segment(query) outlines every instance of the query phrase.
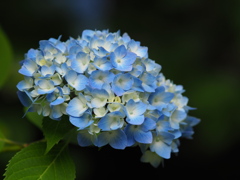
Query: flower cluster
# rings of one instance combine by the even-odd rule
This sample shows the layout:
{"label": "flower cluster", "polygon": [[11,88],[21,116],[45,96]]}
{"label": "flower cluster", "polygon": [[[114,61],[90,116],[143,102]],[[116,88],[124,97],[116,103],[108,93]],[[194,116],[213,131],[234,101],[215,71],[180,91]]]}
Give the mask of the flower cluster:
{"label": "flower cluster", "polygon": [[143,154],[141,161],[145,162],[149,162],[156,168],[163,158],[168,159],[172,153],[178,152],[179,140],[180,137],[190,138],[194,132],[192,127],[198,123],[199,119],[188,115],[188,111],[194,108],[187,106],[188,98],[181,94],[185,91],[181,85],[176,85],[171,81],[166,79],[160,71],[162,67],[154,61],[148,58],[148,51],[147,47],[140,46],[140,42],[133,40],[126,33],[121,36],[119,32],[111,33],[106,30],[100,31],[84,30],[81,37],[68,39],[65,43],[59,39],[41,40],[39,49],[31,49],[26,53],[25,58],[21,63],[21,68],[18,72],[24,75],[24,79],[17,85],[19,98],[23,105],[28,107],[28,112],[36,112],[55,120],[60,120],[63,115],[69,116],[69,121],[78,128],[78,142],[80,146],[86,146],[93,145],[100,147],[108,144],[115,149],[124,149],[130,146],[139,145]]}

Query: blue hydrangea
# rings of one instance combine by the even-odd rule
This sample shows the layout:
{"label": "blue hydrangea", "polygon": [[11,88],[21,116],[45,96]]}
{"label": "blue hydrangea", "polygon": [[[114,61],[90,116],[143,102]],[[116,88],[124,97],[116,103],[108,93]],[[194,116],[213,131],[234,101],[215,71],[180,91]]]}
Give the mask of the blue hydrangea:
{"label": "blue hydrangea", "polygon": [[67,116],[71,124],[77,127],[78,133],[78,144],[83,147],[93,145],[99,147],[104,146],[108,144],[115,149],[124,149],[131,146],[139,146],[143,154],[141,158],[141,162],[149,162],[152,166],[157,167],[163,159],[169,159],[172,153],[177,153],[181,137],[191,138],[194,132],[193,128],[200,120],[187,114],[192,108],[187,105],[189,99],[181,94],[185,91],[181,85],[176,85],[171,81],[165,78],[161,72],[161,66],[148,57],[148,48],[140,45],[140,42],[133,40],[125,33],[121,36],[119,31],[112,33],[107,30],[100,31],[96,30],[84,30],[81,37],[68,39],[66,42],[62,42],[59,38],[40,41],[39,49],[31,49],[26,53],[25,58],[21,63],[20,74],[24,75],[24,79],[17,84],[19,98],[23,105],[28,107],[27,112],[33,111],[59,121],[62,116]]}

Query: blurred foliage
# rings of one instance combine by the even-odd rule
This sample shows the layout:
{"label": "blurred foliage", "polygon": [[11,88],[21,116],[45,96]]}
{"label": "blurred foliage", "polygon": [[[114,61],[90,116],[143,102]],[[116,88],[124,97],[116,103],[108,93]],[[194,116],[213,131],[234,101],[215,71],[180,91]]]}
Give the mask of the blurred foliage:
{"label": "blurred foliage", "polygon": [[0,79],[0,88],[4,84],[8,77],[10,68],[11,68],[12,58],[12,50],[9,42],[8,39],[3,31],[0,26],[0,29],[0,61],[0,70],[1,74]]}
{"label": "blurred foliage", "polygon": [[[123,0],[100,0],[105,6],[104,16],[100,16],[99,6],[89,3],[90,11],[96,10],[95,16],[106,17],[95,21],[78,9],[84,1],[69,0],[60,2],[55,0],[44,2],[37,0],[33,2],[29,0],[20,1],[18,0],[1,2],[0,21],[2,27],[13,47],[13,62],[9,61],[3,63],[0,52],[1,64],[1,78],[5,76],[5,82],[0,91],[1,104],[0,119],[0,130],[5,137],[22,142],[30,142],[43,137],[39,129],[27,120],[27,118],[34,119],[35,115],[22,118],[24,114],[22,106],[16,96],[16,85],[23,77],[18,74],[19,62],[24,58],[24,54],[31,48],[37,48],[39,40],[46,39],[63,35],[63,40],[70,36],[75,37],[84,29],[108,29],[113,32],[121,29],[121,33],[127,32],[131,38],[141,42],[142,46],[147,46],[149,50],[149,57],[162,65],[162,71],[166,77],[172,80],[177,84],[182,84],[186,90],[185,94],[189,99],[189,105],[198,109],[189,113],[203,120],[195,127],[194,140],[182,140],[178,157],[173,157],[165,162],[165,167],[155,170],[138,161],[138,150],[128,149],[119,152],[106,148],[99,151],[93,148],[80,148],[74,144],[70,150],[79,169],[79,176],[95,177],[107,167],[110,175],[118,172],[123,166],[127,169],[134,167],[140,169],[135,177],[158,177],[168,177],[170,172],[189,169],[192,173],[196,172],[200,176],[209,173],[224,178],[228,178],[236,174],[238,167],[234,165],[236,160],[239,160],[238,151],[240,133],[239,129],[240,123],[237,113],[239,108],[240,68],[240,1],[236,0],[229,1],[221,0],[217,1],[209,0],[196,1],[192,0],[150,0],[146,3]],[[5,166],[13,153],[0,153],[0,174],[4,172]]]}

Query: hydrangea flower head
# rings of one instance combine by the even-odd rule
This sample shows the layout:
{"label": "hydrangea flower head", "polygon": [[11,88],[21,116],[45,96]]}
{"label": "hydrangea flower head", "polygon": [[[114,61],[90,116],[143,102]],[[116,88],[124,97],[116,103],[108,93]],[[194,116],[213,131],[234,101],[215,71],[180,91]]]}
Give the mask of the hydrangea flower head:
{"label": "hydrangea flower head", "polygon": [[172,153],[178,152],[179,141],[180,137],[191,138],[194,132],[193,127],[201,121],[194,117],[188,115],[189,110],[194,109],[187,106],[188,98],[181,94],[185,91],[181,85],[176,85],[171,81],[165,78],[161,72],[161,66],[148,57],[148,48],[140,45],[140,42],[131,39],[126,32],[121,36],[119,31],[112,33],[107,30],[100,31],[86,30],[77,39],[71,38],[64,42],[59,39],[50,38],[49,40],[40,41],[40,45],[38,49],[31,49],[26,53],[25,58],[21,63],[21,67],[19,73],[23,75],[24,79],[17,84],[19,98],[23,105],[28,107],[28,112],[33,111],[37,112],[43,116],[47,116],[54,120],[61,121],[61,116],[67,116],[71,124],[77,127],[78,131],[78,142],[80,146],[86,146],[93,145],[99,147],[109,144],[112,148],[119,149],[124,149],[131,146],[139,145],[143,154],[141,161],[148,162],[156,168],[163,159],[169,159]]}

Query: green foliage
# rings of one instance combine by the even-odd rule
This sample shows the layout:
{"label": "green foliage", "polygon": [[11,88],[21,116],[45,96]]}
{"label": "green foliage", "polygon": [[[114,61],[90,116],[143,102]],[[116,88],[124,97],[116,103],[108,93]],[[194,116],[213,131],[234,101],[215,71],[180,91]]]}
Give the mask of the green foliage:
{"label": "green foliage", "polygon": [[0,59],[0,70],[1,74],[0,79],[0,88],[4,84],[9,74],[10,69],[12,61],[12,52],[9,41],[8,40],[6,36],[0,27]]}
{"label": "green foliage", "polygon": [[62,120],[58,121],[53,120],[48,118],[44,118],[43,121],[43,132],[45,137],[47,141],[47,144],[46,153],[56,144],[67,134],[72,130],[73,130],[73,127],[68,120],[63,118]]}
{"label": "green foliage", "polygon": [[[26,116],[31,123],[32,123],[40,129],[42,129],[42,126],[43,116],[37,114],[39,113],[35,112],[28,112],[26,115]],[[27,109],[28,108],[25,108],[25,112]]]}
{"label": "green foliage", "polygon": [[21,179],[24,180],[28,179],[45,180],[71,180],[75,178],[75,167],[73,162],[68,153],[67,144],[60,143],[51,149],[48,154],[45,154],[46,147],[46,143],[42,142],[38,142],[32,144],[18,152],[10,161],[6,170],[5,176],[5,180],[17,180]]}
{"label": "green foliage", "polygon": [[4,136],[2,132],[1,131],[0,129],[0,153],[2,149],[3,149],[4,145],[5,144],[3,140],[4,138]]}

